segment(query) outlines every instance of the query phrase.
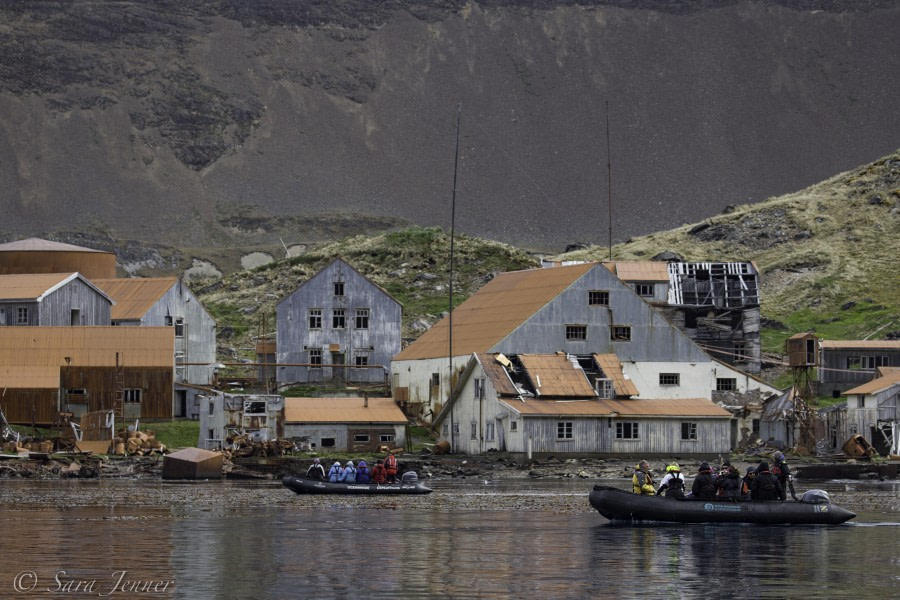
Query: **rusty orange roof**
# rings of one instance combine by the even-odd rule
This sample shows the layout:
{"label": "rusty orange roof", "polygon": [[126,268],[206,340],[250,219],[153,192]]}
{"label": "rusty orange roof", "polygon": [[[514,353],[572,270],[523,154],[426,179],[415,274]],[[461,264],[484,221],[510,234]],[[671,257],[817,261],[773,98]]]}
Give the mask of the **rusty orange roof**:
{"label": "rusty orange roof", "polygon": [[731,418],[731,413],[709,400],[701,398],[620,400],[603,399],[593,400],[574,400],[570,401],[533,399],[524,400],[512,399],[499,399],[507,406],[520,414],[530,416],[610,417],[614,418],[645,417],[678,418],[682,417]]}
{"label": "rusty orange roof", "polygon": [[889,388],[896,384],[900,384],[900,369],[892,370],[888,371],[882,376],[872,380],[866,383],[844,392],[844,396],[855,395],[859,395],[874,394]]}
{"label": "rusty orange roof", "polygon": [[478,360],[497,394],[517,396],[520,393],[511,380],[505,368],[497,359],[498,354],[477,354]]}
{"label": "rusty orange roof", "polygon": [[365,399],[360,397],[341,398],[285,398],[285,423],[389,423],[394,424],[405,423],[407,419],[402,411],[397,405],[392,398],[368,398],[368,407],[365,406]]}
{"label": "rusty orange roof", "polygon": [[615,261],[611,262],[603,262],[604,266],[617,276],[620,280],[632,282],[639,281],[669,282],[668,263],[659,261]]}
{"label": "rusty orange roof", "polygon": [[60,385],[60,366],[0,366],[0,389],[10,388],[15,389],[58,389]]}
{"label": "rusty orange roof", "polygon": [[900,349],[900,340],[822,340],[821,344],[823,348],[832,349]]}
{"label": "rusty orange roof", "polygon": [[50,251],[73,252],[96,252],[110,254],[110,252],[92,249],[64,243],[50,241],[38,238],[30,238],[3,244],[0,244],[0,252],[11,251],[17,252],[30,251],[38,251],[43,252]]}
{"label": "rusty orange roof", "polygon": [[120,327],[112,326],[72,327],[0,327],[0,364],[6,367],[37,366],[61,367],[66,365],[65,357],[71,357],[70,366],[103,367],[115,367],[117,352],[119,356],[119,364],[125,367],[174,367],[174,327]]}
{"label": "rusty orange roof", "polygon": [[44,295],[56,289],[60,286],[79,276],[77,273],[52,273],[48,274],[14,274],[0,275],[0,300],[6,301],[17,300],[41,300]]}
{"label": "rusty orange roof", "polygon": [[561,352],[556,354],[523,354],[518,357],[538,397],[545,396],[572,398],[593,398],[597,395],[582,369],[570,362],[566,355]]}
{"label": "rusty orange roof", "polygon": [[96,279],[92,281],[116,302],[111,311],[111,320],[140,320],[155,303],[177,283],[177,278],[124,278],[120,279]]}
{"label": "rusty orange roof", "polygon": [[[458,356],[488,351],[548,303],[598,264],[586,263],[576,265],[544,269],[534,269],[503,273],[493,279],[453,311],[453,355]],[[392,359],[396,361],[444,357],[449,355],[449,318],[444,318]]]}
{"label": "rusty orange roof", "polygon": [[593,354],[594,359],[605,375],[612,380],[616,395],[623,396],[635,396],[639,395],[639,391],[633,381],[625,376],[622,369],[621,363],[616,354]]}

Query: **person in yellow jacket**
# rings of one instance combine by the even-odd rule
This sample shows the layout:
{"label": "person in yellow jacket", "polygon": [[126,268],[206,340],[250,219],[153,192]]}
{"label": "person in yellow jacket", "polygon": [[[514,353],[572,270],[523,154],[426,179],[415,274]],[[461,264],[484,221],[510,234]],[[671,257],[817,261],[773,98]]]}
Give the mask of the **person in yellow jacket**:
{"label": "person in yellow jacket", "polygon": [[633,493],[638,494],[649,495],[654,496],[656,492],[650,472],[650,466],[647,460],[642,460],[634,472],[633,477]]}

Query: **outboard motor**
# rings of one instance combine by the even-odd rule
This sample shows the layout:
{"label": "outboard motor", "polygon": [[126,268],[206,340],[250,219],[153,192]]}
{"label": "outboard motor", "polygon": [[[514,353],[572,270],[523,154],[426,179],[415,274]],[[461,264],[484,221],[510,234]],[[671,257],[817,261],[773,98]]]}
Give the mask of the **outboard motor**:
{"label": "outboard motor", "polygon": [[403,473],[400,481],[404,484],[409,484],[411,485],[418,484],[419,480],[416,472],[411,471]]}
{"label": "outboard motor", "polygon": [[830,504],[830,498],[828,494],[825,490],[814,489],[804,492],[799,500],[804,503],[815,504]]}

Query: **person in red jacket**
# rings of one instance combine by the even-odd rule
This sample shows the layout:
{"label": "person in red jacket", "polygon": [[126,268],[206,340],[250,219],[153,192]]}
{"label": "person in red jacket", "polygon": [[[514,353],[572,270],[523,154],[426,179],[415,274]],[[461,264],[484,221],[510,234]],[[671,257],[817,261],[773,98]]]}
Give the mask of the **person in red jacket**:
{"label": "person in red jacket", "polygon": [[371,471],[371,479],[372,483],[379,484],[384,484],[386,480],[386,473],[383,459],[378,459],[375,465]]}
{"label": "person in red jacket", "polygon": [[389,453],[385,460],[384,465],[387,479],[387,483],[395,483],[397,480],[397,475],[398,467],[396,458],[393,453]]}

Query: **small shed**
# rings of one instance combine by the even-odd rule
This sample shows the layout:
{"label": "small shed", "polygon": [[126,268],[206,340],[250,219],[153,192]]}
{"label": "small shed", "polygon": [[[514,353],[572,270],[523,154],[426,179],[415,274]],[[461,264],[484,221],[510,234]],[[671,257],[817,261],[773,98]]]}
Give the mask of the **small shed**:
{"label": "small shed", "polygon": [[218,479],[222,477],[224,458],[223,454],[198,448],[187,448],[165,456],[163,464],[162,479]]}
{"label": "small shed", "polygon": [[405,447],[407,439],[406,431],[407,419],[393,398],[375,398],[354,397],[350,398],[285,398],[285,435],[287,439],[309,440],[312,449],[319,451],[361,452],[377,450],[378,446]]}

